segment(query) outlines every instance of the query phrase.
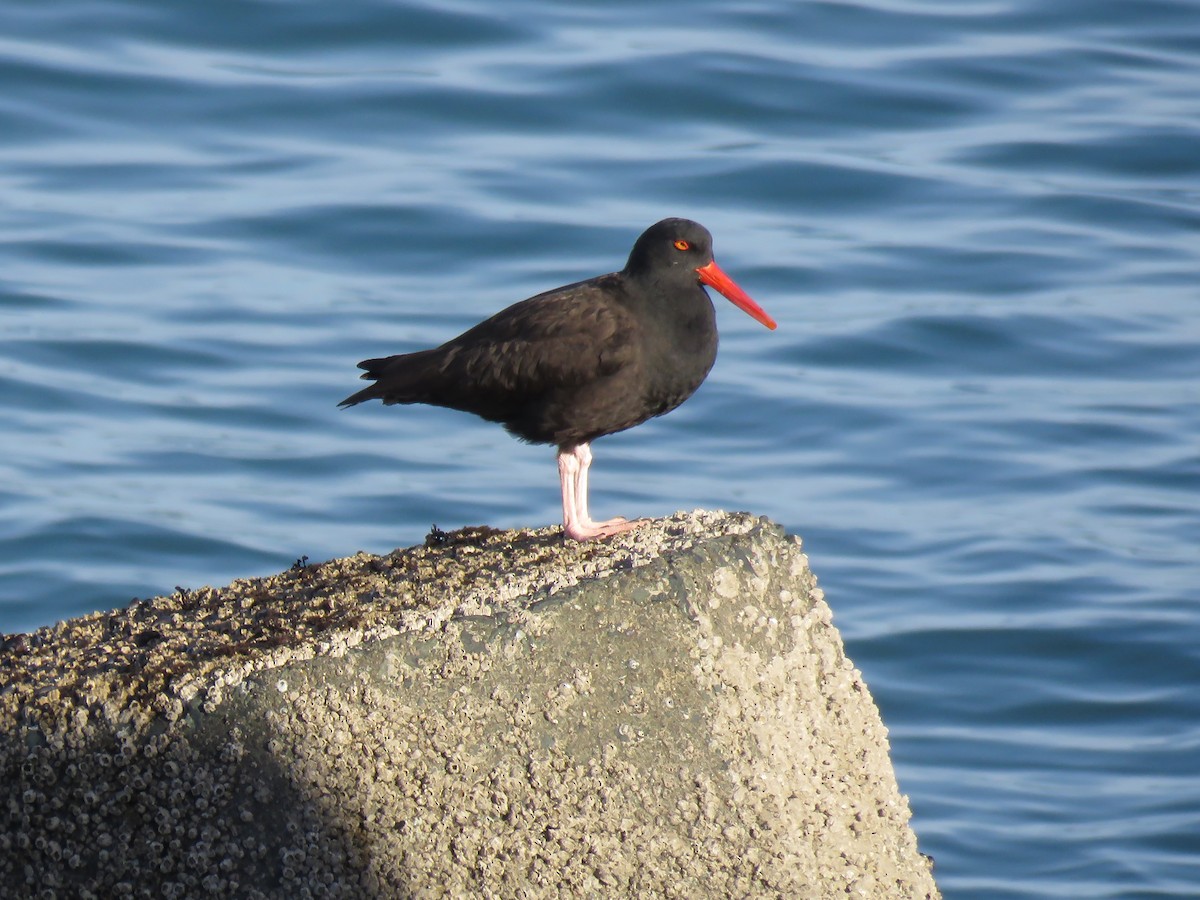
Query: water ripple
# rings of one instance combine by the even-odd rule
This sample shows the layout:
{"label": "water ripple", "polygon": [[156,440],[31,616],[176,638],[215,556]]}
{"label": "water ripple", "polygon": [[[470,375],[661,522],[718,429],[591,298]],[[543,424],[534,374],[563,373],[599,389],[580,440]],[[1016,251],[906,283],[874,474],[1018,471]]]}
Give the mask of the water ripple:
{"label": "water ripple", "polygon": [[355,360],[439,343],[501,306],[561,283],[621,267],[635,233],[662,215],[691,215],[713,228],[720,263],[781,321],[770,334],[717,298],[722,354],[707,384],[677,413],[596,444],[595,506],[602,511],[653,515],[698,506],[752,508],[802,534],[850,648],[881,706],[918,833],[948,897],[1191,896],[1200,852],[1197,704],[1196,548],[1200,543],[1200,331],[1194,309],[1200,266],[1200,20],[1185,0],[1093,4],[866,2],[568,6],[393,3],[168,7],[107,0],[13,6],[0,41],[0,186],[0,411],[0,629],[26,628],[158,592],[279,570],[294,561],[418,542],[430,526],[545,524],[559,515],[552,451],[524,446],[463,414],[424,408],[334,408],[356,385]]}

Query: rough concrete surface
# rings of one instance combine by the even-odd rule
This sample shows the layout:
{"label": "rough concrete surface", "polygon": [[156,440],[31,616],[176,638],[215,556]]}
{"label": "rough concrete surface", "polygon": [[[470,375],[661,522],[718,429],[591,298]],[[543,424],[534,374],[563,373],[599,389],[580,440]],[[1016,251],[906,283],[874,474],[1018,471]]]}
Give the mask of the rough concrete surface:
{"label": "rough concrete surface", "polygon": [[798,541],[767,521],[741,514],[695,513],[659,520],[607,542],[565,545],[558,530],[433,532],[424,546],[377,557],[364,554],[216,589],[178,592],[3,640],[0,655],[0,894],[5,897],[714,897],[937,897],[937,890],[908,823],[909,809],[895,782],[884,729],[859,672],[849,662]]}

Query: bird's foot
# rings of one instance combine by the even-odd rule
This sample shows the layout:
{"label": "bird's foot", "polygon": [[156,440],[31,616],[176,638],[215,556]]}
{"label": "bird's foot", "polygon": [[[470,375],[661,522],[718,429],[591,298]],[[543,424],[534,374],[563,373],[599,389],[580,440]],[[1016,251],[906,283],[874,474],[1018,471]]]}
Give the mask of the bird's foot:
{"label": "bird's foot", "polygon": [[569,540],[583,541],[608,537],[638,528],[648,519],[639,519],[630,521],[622,517],[617,517],[603,522],[584,521],[570,522],[564,524],[564,534]]}

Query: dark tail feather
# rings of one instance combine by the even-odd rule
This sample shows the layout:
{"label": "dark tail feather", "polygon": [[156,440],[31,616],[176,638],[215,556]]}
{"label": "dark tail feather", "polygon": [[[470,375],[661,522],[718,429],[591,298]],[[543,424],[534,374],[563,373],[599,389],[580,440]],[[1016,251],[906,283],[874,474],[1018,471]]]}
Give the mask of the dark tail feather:
{"label": "dark tail feather", "polygon": [[346,408],[371,399],[380,399],[386,404],[420,402],[420,397],[415,394],[413,389],[422,375],[420,364],[426,362],[432,355],[430,351],[366,360],[358,363],[358,367],[365,370],[361,377],[377,382],[344,399],[338,404],[339,408]]}
{"label": "dark tail feather", "polygon": [[382,398],[378,389],[378,385],[371,386],[359,391],[339,402],[338,407],[343,409],[371,399]]}

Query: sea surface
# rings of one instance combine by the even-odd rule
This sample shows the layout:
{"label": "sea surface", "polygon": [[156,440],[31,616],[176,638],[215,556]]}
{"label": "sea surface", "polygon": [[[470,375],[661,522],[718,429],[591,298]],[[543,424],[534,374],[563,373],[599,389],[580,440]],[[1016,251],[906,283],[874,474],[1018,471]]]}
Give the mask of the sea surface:
{"label": "sea surface", "polygon": [[881,708],[917,833],[947,898],[1155,898],[1200,896],[1200,1],[900,0],[569,4],[534,1],[157,3],[145,0],[4,3],[0,25],[0,631],[21,631],[161,593],[275,572],[294,563],[420,543],[430,527],[551,525],[561,517],[553,454],[463,414],[420,407],[334,406],[357,387],[357,360],[437,344],[507,304],[560,284],[620,268],[637,233],[663,216],[691,216],[711,228],[720,264],[781,323],[772,334],[717,296],[722,355],[705,386],[676,413],[596,443],[592,506],[598,515],[657,515],[699,507],[753,510],[801,535],[849,649]]}

